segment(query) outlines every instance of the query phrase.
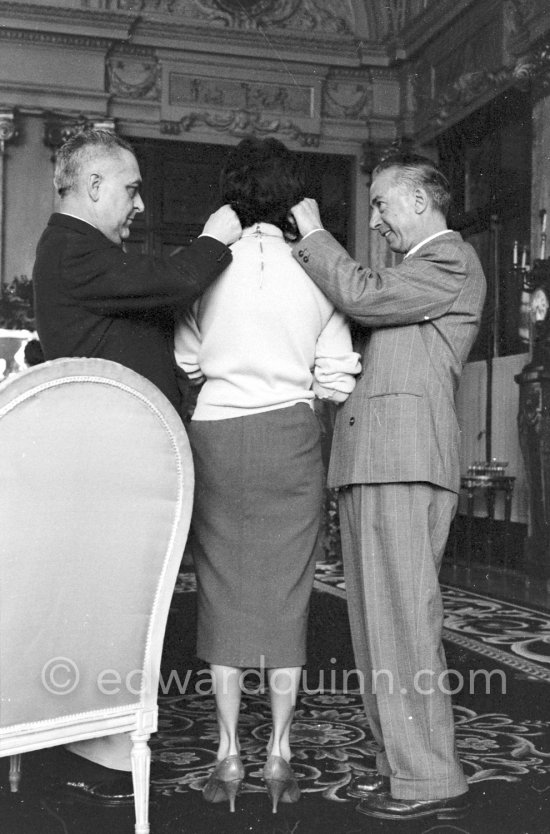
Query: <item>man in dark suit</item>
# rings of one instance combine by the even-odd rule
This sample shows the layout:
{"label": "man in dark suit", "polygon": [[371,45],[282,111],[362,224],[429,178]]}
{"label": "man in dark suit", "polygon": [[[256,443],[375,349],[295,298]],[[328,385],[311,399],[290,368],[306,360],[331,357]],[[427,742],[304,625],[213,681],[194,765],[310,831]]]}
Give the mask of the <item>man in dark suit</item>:
{"label": "man in dark suit", "polygon": [[322,227],[317,204],[308,197],[292,210],[303,239],[293,246],[294,256],[334,304],[362,328],[362,372],[354,391],[336,416],[328,484],[338,487],[345,577],[356,663],[363,676],[365,708],[378,748],[377,773],[356,781],[353,794],[363,797],[357,809],[370,816],[390,819],[457,818],[467,813],[467,785],[455,748],[453,719],[442,639],[443,611],[438,575],[451,522],[457,506],[459,486],[459,431],[454,400],[462,368],[478,331],[487,283],[474,248],[447,227],[446,215],[450,200],[448,181],[430,160],[416,155],[398,155],[378,166],[372,174],[370,228],[383,236],[394,252],[404,256],[399,265],[377,269],[360,266]]}
{"label": "man in dark suit", "polygon": [[237,216],[229,206],[224,206],[209,217],[200,236],[188,247],[166,260],[125,251],[124,242],[128,237],[133,218],[145,208],[140,195],[141,177],[137,160],[130,145],[106,130],[84,130],[62,146],[57,157],[54,183],[60,197],[60,211],[53,214],[38,243],[33,274],[37,328],[45,359],[72,356],[98,357],[118,362],[141,374],[157,385],[176,408],[180,409],[180,394],[173,350],[174,315],[186,310],[232,260],[228,245],[238,239],[241,229]]}
{"label": "man in dark suit", "polygon": [[[73,356],[98,357],[123,364],[152,381],[182,414],[183,407],[173,350],[174,316],[180,316],[232,260],[229,245],[240,237],[241,225],[231,207],[225,205],[209,217],[199,238],[167,261],[124,250],[134,216],[145,208],[140,195],[141,178],[138,163],[131,145],[108,131],[84,130],[62,146],[57,156],[54,183],[60,198],[60,211],[53,214],[38,243],[33,275],[37,329],[45,360]],[[70,788],[94,799],[110,803],[131,798],[131,780],[119,772],[131,770],[129,736],[121,734],[67,745],[71,752],[78,755],[79,772],[67,778]]]}

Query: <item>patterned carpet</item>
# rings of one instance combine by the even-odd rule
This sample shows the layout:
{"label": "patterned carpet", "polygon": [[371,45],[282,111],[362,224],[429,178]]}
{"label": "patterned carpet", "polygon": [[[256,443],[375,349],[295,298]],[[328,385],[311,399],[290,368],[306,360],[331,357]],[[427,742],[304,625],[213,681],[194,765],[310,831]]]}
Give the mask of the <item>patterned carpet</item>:
{"label": "patterned carpet", "polygon": [[[550,613],[481,595],[474,592],[442,584],[442,590],[445,608],[445,623],[444,636],[446,641],[466,648],[545,681],[550,682]],[[345,600],[345,583],[340,563],[318,563],[316,575],[316,589],[325,589]]]}
{"label": "patterned carpet", "polygon": [[[405,823],[382,822],[357,814],[347,786],[353,776],[374,766],[374,746],[358,693],[347,618],[343,577],[337,566],[319,563],[311,608],[308,663],[292,732],[293,764],[304,796],[298,804],[280,806],[279,814],[272,816],[260,776],[271,719],[261,670],[246,677],[240,731],[246,778],[234,815],[227,814],[226,805],[207,805],[200,792],[215,760],[217,731],[208,670],[194,657],[195,586],[192,572],[180,574],[169,620],[162,669],[159,731],[151,740],[154,762],[151,797],[151,834],[354,834],[358,832],[422,834],[429,832],[475,834],[548,834],[550,830],[550,716],[548,710],[550,674],[550,615],[445,585],[445,647],[456,690],[453,697],[459,750],[471,789],[472,811],[454,826],[430,820]],[[43,790],[45,775],[51,767],[51,750],[25,756],[25,789],[17,798],[8,794],[4,768],[0,793],[0,834],[132,834],[133,810],[126,808],[93,808]]]}

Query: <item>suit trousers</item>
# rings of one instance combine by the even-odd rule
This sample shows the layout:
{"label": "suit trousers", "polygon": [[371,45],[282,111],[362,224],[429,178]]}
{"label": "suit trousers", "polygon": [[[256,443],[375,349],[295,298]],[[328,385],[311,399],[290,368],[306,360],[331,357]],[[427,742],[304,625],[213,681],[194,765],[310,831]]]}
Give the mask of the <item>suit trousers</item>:
{"label": "suit trousers", "polygon": [[468,789],[455,747],[454,724],[445,656],[442,643],[443,609],[438,574],[451,522],[457,507],[457,497],[453,492],[425,483],[390,483],[366,485],[351,485],[340,490],[339,502],[345,579],[355,659],[363,688],[363,698],[368,721],[379,748],[377,766],[380,773],[390,777],[392,795],[398,799],[421,800],[446,798],[462,794]]}

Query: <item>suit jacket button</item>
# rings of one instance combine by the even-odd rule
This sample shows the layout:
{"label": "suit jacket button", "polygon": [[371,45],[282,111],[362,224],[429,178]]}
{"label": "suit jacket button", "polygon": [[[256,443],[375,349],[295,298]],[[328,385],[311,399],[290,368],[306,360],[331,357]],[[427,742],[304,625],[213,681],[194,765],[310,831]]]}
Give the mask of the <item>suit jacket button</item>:
{"label": "suit jacket button", "polygon": [[355,417],[350,417],[349,422],[350,425],[353,426],[355,422]]}
{"label": "suit jacket button", "polygon": [[307,263],[309,260],[309,258],[306,254],[303,258],[303,261]]}
{"label": "suit jacket button", "polygon": [[299,250],[298,253],[299,257],[303,257],[304,253],[303,249]]}

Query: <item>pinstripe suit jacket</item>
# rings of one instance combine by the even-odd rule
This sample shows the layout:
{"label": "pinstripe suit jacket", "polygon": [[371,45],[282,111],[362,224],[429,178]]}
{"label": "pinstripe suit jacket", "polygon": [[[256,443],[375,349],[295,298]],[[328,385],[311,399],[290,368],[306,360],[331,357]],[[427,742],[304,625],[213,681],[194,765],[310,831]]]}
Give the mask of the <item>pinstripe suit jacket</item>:
{"label": "pinstripe suit jacket", "polygon": [[317,231],[292,247],[294,256],[335,305],[363,327],[362,372],[354,391],[338,411],[334,433],[328,480],[330,486],[364,483],[428,482],[458,493],[460,479],[459,462],[459,429],[456,416],[455,397],[461,372],[478,330],[486,289],[485,277],[474,249],[457,233],[450,231],[428,242],[399,265],[376,271],[359,266],[327,231]]}

